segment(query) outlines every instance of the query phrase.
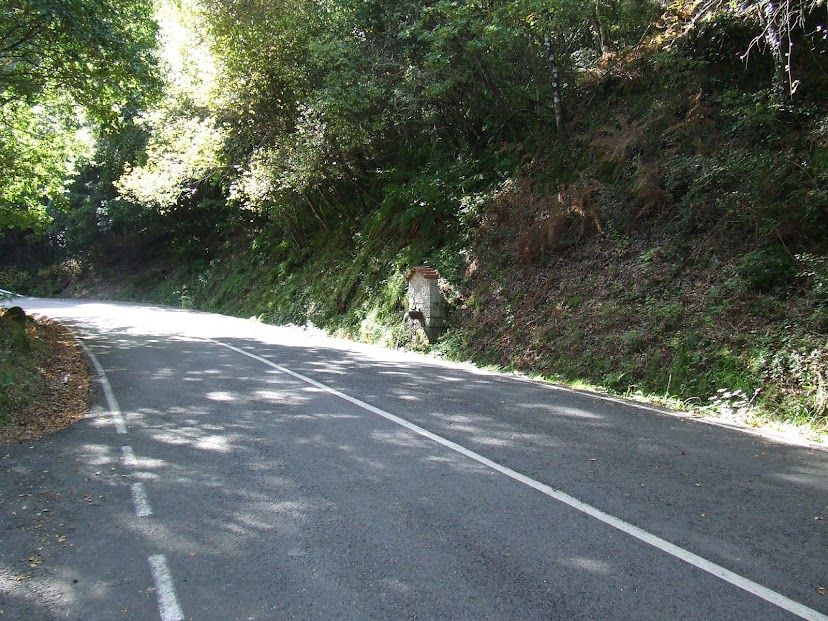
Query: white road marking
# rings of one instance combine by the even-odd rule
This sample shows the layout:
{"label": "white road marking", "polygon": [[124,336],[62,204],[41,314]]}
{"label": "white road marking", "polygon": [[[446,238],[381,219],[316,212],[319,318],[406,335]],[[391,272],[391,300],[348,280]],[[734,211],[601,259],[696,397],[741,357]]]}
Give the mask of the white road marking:
{"label": "white road marking", "polygon": [[390,421],[534,489],[595,519],[704,571],[795,615],[808,621],[828,621],[827,616],[787,597],[648,532],[587,504],[567,494],[493,461],[479,454],[401,418],[257,355],[216,340],[208,339],[209,341],[253,359],[355,405]]}
{"label": "white road marking", "polygon": [[112,419],[118,434],[127,434],[127,428],[117,401],[113,391],[102,366],[99,362],[96,357],[82,340],[79,340],[80,345],[91,361],[98,375],[98,380],[101,385],[110,411],[110,415]]}
{"label": "white road marking", "polygon": [[147,495],[142,483],[134,483],[131,487],[132,495],[137,517],[147,517],[153,514],[148,499]]}
{"label": "white road marking", "polygon": [[155,584],[161,621],[183,621],[184,617],[183,613],[178,602],[171,576],[165,557],[162,555],[149,556],[149,563],[152,571],[153,579]]}
{"label": "white road marking", "polygon": [[133,450],[131,446],[121,446],[122,462],[123,466],[129,468],[133,468],[137,466],[137,461]]}
{"label": "white road marking", "polygon": [[[171,576],[165,557],[161,555],[155,555],[148,558],[155,584],[161,621],[184,621],[184,616],[177,599]],[[128,431],[118,403],[104,370],[97,358],[83,341],[79,341],[81,346],[90,359],[96,371],[106,399],[114,425],[118,434],[127,434]],[[134,506],[138,517],[147,517],[153,514],[143,484],[139,482],[132,485],[131,490]],[[136,461],[132,446],[123,446],[121,450],[124,467],[135,467]]]}

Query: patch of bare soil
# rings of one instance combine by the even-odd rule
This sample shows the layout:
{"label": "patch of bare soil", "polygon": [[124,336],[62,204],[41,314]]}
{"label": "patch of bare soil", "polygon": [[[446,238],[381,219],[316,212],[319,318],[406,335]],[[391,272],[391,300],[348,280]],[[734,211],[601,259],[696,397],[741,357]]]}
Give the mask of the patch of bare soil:
{"label": "patch of bare soil", "polygon": [[12,410],[7,420],[0,424],[0,445],[30,441],[61,430],[83,418],[88,413],[90,377],[87,364],[71,330],[56,322],[42,318],[35,318],[28,323],[26,330],[30,342],[34,367],[33,381],[28,383],[27,394],[24,404]]}

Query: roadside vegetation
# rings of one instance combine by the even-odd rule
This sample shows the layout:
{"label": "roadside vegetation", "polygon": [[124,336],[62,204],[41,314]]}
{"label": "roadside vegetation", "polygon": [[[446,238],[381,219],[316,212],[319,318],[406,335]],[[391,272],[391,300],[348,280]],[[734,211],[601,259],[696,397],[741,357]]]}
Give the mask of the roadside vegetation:
{"label": "roadside vegetation", "polygon": [[61,429],[78,420],[87,413],[89,404],[89,379],[86,365],[70,331],[57,323],[28,316],[20,307],[0,308],[0,444],[33,440],[51,432]]}
{"label": "roadside vegetation", "polygon": [[25,404],[27,400],[27,390],[32,381],[33,369],[31,362],[31,350],[26,329],[26,314],[18,307],[17,309],[0,311],[0,333],[3,345],[0,362],[2,373],[0,377],[2,392],[0,396],[0,424],[6,425],[11,422],[11,412]]}
{"label": "roadside vegetation", "polygon": [[[182,0],[160,4],[156,49],[144,36],[147,90],[109,121],[89,113],[72,130],[86,140],[61,178],[61,192],[39,196],[36,209],[7,191],[5,237],[0,240],[0,287],[33,294],[114,297],[220,311],[274,323],[314,324],[338,335],[436,354],[698,410],[752,424],[794,424],[828,432],[828,14],[824,3],[800,0],[781,6],[766,0],[704,3],[621,0],[576,3],[559,0],[360,2]],[[447,332],[433,345],[404,321],[407,271],[423,263],[438,268],[450,313]],[[139,34],[156,32],[147,17]]]}

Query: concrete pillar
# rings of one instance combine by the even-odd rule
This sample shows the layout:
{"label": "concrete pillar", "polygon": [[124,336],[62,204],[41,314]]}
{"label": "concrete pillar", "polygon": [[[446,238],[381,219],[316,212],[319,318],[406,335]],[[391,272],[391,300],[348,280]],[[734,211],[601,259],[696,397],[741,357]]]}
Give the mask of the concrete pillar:
{"label": "concrete pillar", "polygon": [[438,281],[439,275],[435,269],[425,266],[420,266],[412,269],[407,276],[408,284],[408,306],[407,319],[419,321],[429,341],[433,342],[437,340],[445,327],[446,317],[446,304],[439,290]]}

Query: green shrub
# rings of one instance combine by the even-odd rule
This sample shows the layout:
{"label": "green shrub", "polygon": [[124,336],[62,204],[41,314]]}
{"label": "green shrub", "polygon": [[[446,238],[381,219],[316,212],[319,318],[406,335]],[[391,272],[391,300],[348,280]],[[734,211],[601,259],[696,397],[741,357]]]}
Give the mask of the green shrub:
{"label": "green shrub", "polygon": [[828,257],[822,256],[817,256],[807,253],[796,255],[796,258],[800,264],[800,269],[799,276],[808,280],[812,292],[816,298],[818,303],[823,306],[828,305]]}
{"label": "green shrub", "polygon": [[798,274],[797,265],[793,257],[780,245],[773,245],[764,247],[748,253],[743,257],[738,268],[738,274],[749,288],[766,293],[791,287],[796,281]]}
{"label": "green shrub", "polygon": [[0,270],[0,289],[10,290],[16,293],[24,294],[29,294],[32,288],[34,278],[29,272],[18,268],[8,267]]}

